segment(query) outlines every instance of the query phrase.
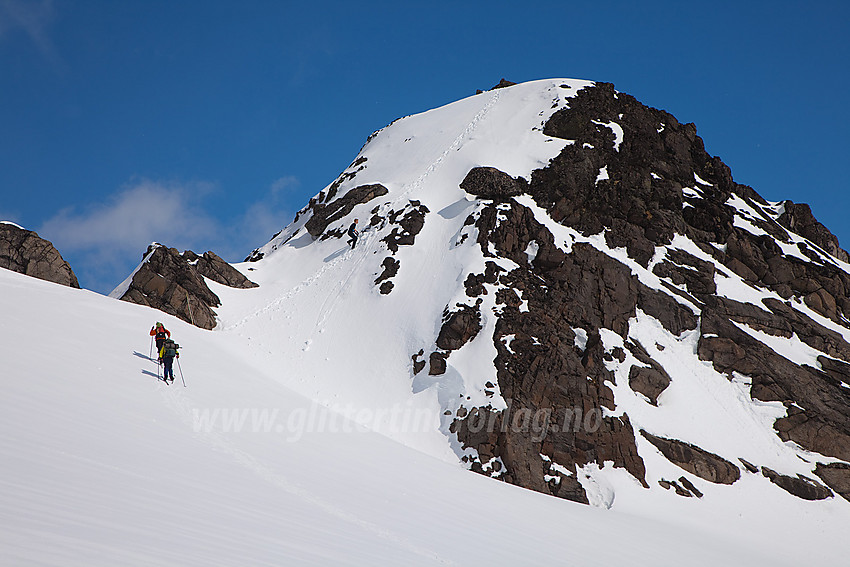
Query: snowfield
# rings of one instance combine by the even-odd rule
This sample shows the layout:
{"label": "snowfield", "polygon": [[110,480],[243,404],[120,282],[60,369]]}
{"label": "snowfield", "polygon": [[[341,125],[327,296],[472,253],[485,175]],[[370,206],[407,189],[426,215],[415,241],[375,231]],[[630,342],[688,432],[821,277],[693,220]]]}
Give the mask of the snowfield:
{"label": "snowfield", "polygon": [[[624,470],[594,463],[575,472],[593,505],[587,506],[526,490],[467,471],[459,458],[464,454],[447,425],[460,404],[505,407],[500,392],[484,393],[486,383],[495,381],[493,333],[496,320],[494,285],[482,306],[482,332],[450,357],[443,376],[414,375],[411,355],[433,351],[443,309],[471,302],[462,285],[469,272],[483,273],[485,260],[467,218],[482,206],[457,186],[472,167],[489,166],[526,178],[572,142],[543,135],[544,121],[589,82],[555,79],[487,92],[425,113],[400,119],[372,136],[338,184],[339,196],[359,185],[381,183],[390,191],[329,225],[328,231],[420,205],[429,210],[414,246],[401,246],[394,256],[400,264],[390,295],[381,295],[375,282],[387,253],[384,225],[364,231],[356,249],[348,250],[345,237],[314,240],[305,230],[305,214],[260,249],[264,259],[235,266],[260,287],[243,291],[206,282],[222,300],[217,329],[207,332],[157,311],[0,270],[0,374],[4,391],[0,399],[0,565],[110,566],[357,565],[485,565],[781,566],[841,564],[846,561],[845,529],[850,523],[850,504],[839,497],[813,503],[791,496],[760,475],[747,472],[732,487],[694,481],[703,498],[684,498],[658,484],[685,474],[639,434],[636,445],[647,467],[648,490]],[[630,361],[611,367],[617,412],[627,412],[636,428],[693,442],[734,462],[742,456],[786,474],[810,474],[815,462],[829,460],[780,441],[770,428],[784,407],[751,400],[746,376],[730,381],[695,356],[696,335],[672,336],[653,318],[639,312],[630,323],[629,337],[654,353],[674,379],[655,408],[627,386]],[[648,287],[663,289],[658,277],[597,236],[587,237],[554,222],[525,195],[515,201],[529,208],[565,251],[581,240],[627,264]],[[147,331],[161,320],[183,347],[174,385],[159,382]],[[755,303],[765,296],[735,276],[717,274],[718,293]],[[775,340],[777,351],[793,360],[816,360],[817,354],[797,340]],[[691,242],[679,237],[670,244],[711,260]],[[623,337],[603,331],[606,349],[616,347]],[[831,328],[842,328],[802,306],[794,306]],[[624,139],[621,126],[610,122],[618,144]],[[588,332],[576,328],[577,345]]]}
{"label": "snowfield", "polygon": [[[4,390],[0,410],[2,477],[0,484],[0,565],[110,566],[115,565],[395,565],[544,564],[715,565],[721,562],[754,565],[795,565],[805,557],[842,558],[841,530],[847,525],[846,507],[803,502],[777,490],[761,495],[757,481],[737,492],[730,503],[721,489],[698,502],[642,490],[622,471],[611,470],[609,482],[623,484],[627,511],[603,510],[550,497],[480,476],[359,426],[339,413],[332,417],[311,400],[281,385],[275,377],[284,370],[255,363],[245,340],[232,332],[205,332],[156,311],[0,270]],[[147,331],[156,320],[162,320],[182,345],[181,366],[187,387],[179,379],[170,387],[157,380]],[[249,410],[241,428],[210,416],[215,411]],[[343,367],[336,378],[346,380]]]}

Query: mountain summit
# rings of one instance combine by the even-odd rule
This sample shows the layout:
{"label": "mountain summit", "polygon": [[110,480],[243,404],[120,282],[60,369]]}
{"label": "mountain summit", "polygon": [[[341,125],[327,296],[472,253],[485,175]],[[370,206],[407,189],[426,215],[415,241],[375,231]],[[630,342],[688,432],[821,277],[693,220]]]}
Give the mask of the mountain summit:
{"label": "mountain summit", "polygon": [[[302,209],[292,223],[235,267],[214,256],[151,244],[137,269],[108,297],[0,269],[0,342],[9,354],[0,360],[3,482],[0,486],[0,565],[375,565],[468,565],[471,557],[484,564],[617,564],[665,566],[841,564],[846,554],[844,532],[850,520],[850,322],[847,318],[850,275],[847,254],[804,204],[766,202],[753,189],[736,183],[722,160],[708,155],[694,128],[603,83],[556,79],[500,87],[425,113],[402,118],[372,135],[348,168]],[[160,320],[181,346],[174,384],[163,383],[149,328]],[[356,218],[360,233],[352,249],[348,233]]]}
{"label": "mountain summit", "polygon": [[[288,367],[310,374],[311,395],[367,400],[387,399],[387,391],[406,392],[392,401],[431,398],[448,444],[470,469],[543,493],[610,507],[621,485],[700,498],[711,486],[733,487],[747,474],[808,501],[850,495],[850,344],[848,255],[805,205],[764,201],[752,188],[736,183],[724,162],[708,154],[694,127],[615,90],[612,84],[567,80],[545,80],[494,89],[429,112],[400,119],[372,135],[351,165],[305,207],[291,224],[248,258],[264,286],[264,272],[289,274],[270,278],[290,290],[256,309],[265,318],[282,309],[290,326],[285,339],[305,347],[283,355]],[[349,252],[344,232],[356,217],[365,228],[358,246]],[[335,375],[336,356],[344,359],[349,378],[340,393]]]}

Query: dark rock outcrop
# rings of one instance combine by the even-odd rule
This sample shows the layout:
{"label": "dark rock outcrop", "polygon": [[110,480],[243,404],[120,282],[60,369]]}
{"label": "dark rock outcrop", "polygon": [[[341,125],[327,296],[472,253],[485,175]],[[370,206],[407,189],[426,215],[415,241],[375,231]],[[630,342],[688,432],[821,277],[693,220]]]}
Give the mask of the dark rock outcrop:
{"label": "dark rock outcrop", "polygon": [[657,448],[671,462],[683,469],[707,481],[718,484],[732,484],[740,479],[740,469],[730,462],[714,454],[693,445],[676,440],[663,438],[652,435],[642,430],[641,434]]}
{"label": "dark rock outcrop", "polygon": [[456,350],[460,348],[475,337],[481,328],[480,315],[477,309],[467,306],[460,306],[462,307],[458,310],[448,314],[436,340],[437,347],[446,350]]}
{"label": "dark rock outcrop", "polygon": [[762,467],[762,474],[775,484],[784,490],[804,500],[822,500],[833,496],[832,491],[814,480],[800,475],[796,477],[792,477],[778,473],[766,467]]}
{"label": "dark rock outcrop", "polygon": [[[509,81],[504,78],[501,78],[498,84],[489,89],[490,91],[515,85],[516,83]],[[476,94],[480,94],[486,91],[482,90],[477,88]]]}
{"label": "dark rock outcrop", "polygon": [[429,358],[429,375],[443,375],[447,369],[447,360],[452,351],[459,349],[475,338],[481,329],[480,314],[478,308],[479,302],[475,307],[464,305],[458,305],[456,311],[444,313],[443,322],[436,341],[436,345],[439,350],[432,352]]}
{"label": "dark rock outcrop", "polygon": [[435,351],[429,355],[429,375],[435,376],[444,374],[447,369],[447,364],[446,359],[447,355],[445,352]]}
{"label": "dark rock outcrop", "polygon": [[627,348],[644,366],[633,365],[629,372],[629,384],[632,389],[646,396],[653,405],[658,405],[658,396],[668,387],[672,380],[664,368],[650,356],[641,345],[630,340],[625,343]]}
{"label": "dark rock outcrop", "polygon": [[242,288],[258,286],[210,251],[201,256],[189,251],[180,254],[176,249],[154,244],[149,247],[144,256],[146,260],[134,274],[128,288],[119,299],[133,303],[149,306],[182,319],[204,329],[213,329],[216,324],[216,315],[213,308],[220,306],[220,298],[204,283],[204,276],[228,286]]}
{"label": "dark rock outcrop", "polygon": [[383,270],[381,274],[376,278],[375,283],[376,284],[389,279],[393,277],[397,274],[400,263],[394,258],[388,255],[382,263]]}
{"label": "dark rock outcrop", "polygon": [[397,253],[400,246],[411,246],[415,243],[415,239],[425,224],[425,217],[431,211],[418,201],[410,201],[402,209],[390,211],[385,218],[372,217],[371,226],[393,226],[392,230],[382,239],[393,254]]}
{"label": "dark rock outcrop", "polygon": [[[834,353],[847,356],[838,338],[809,319],[799,316],[780,319],[762,309],[721,298],[713,298],[704,309],[701,324],[702,335],[698,345],[698,354],[702,360],[711,361],[716,369],[725,373],[737,372],[752,377],[751,395],[754,399],[783,402],[787,407],[787,416],[776,421],[774,426],[782,440],[791,440],[807,448],[829,456],[850,460],[850,392],[826,372],[806,365],[801,366],[783,357],[735,325],[733,321],[744,322],[749,321],[752,326],[777,334],[799,328],[801,339],[826,347],[834,340]],[[837,364],[827,365],[834,372],[841,367]]]}
{"label": "dark rock outcrop", "polygon": [[194,266],[195,270],[201,275],[211,280],[226,286],[241,289],[247,289],[257,287],[259,285],[251,281],[244,275],[211,251],[207,251],[201,256],[196,255],[193,251],[187,250],[181,255],[189,264]]}
{"label": "dark rock outcrop", "polygon": [[[544,126],[544,134],[574,141],[548,167],[534,172],[530,184],[531,193],[539,205],[547,209],[555,220],[576,228],[585,234],[597,234],[606,226],[617,232],[633,258],[644,264],[649,259],[644,252],[657,244],[668,244],[675,233],[699,236],[698,240],[724,242],[732,229],[733,211],[724,204],[735,186],[728,168],[718,159],[707,154],[693,124],[680,124],[671,114],[644,106],[629,95],[615,92],[612,84],[599,83],[594,87],[580,90],[568,107],[557,111]],[[694,186],[694,173],[713,185],[701,187],[705,198],[687,202],[691,205],[684,208],[683,188]],[[624,133],[619,145],[610,123],[617,123]],[[597,180],[602,167],[607,168],[608,179]]]}
{"label": "dark rock outcrop", "polygon": [[680,476],[679,481],[685,489],[698,498],[703,498],[703,493],[696,488],[685,476]]}
{"label": "dark rock outcrop", "polygon": [[[628,416],[600,418],[598,428],[563,426],[579,413],[615,408],[610,384],[616,380],[611,369],[626,360],[623,348],[606,349],[601,333],[612,330],[640,363],[626,369],[630,386],[654,404],[672,379],[661,365],[629,338],[629,321],[640,312],[653,316],[673,335],[699,331],[698,356],[723,374],[751,377],[753,399],[784,402],[788,414],[774,423],[777,434],[812,451],[850,461],[850,353],[850,345],[840,333],[813,319],[792,303],[770,298],[759,304],[743,304],[718,295],[718,282],[737,274],[755,289],[772,292],[785,300],[799,300],[837,325],[848,327],[850,277],[834,259],[848,260],[834,236],[813,217],[808,207],[785,202],[783,212],[760,197],[752,188],[734,182],[730,169],[718,158],[709,155],[693,124],[681,124],[668,113],[645,106],[607,83],[581,89],[543,125],[543,134],[572,141],[546,167],[533,171],[527,183],[492,168],[472,168],[460,186],[470,194],[492,201],[472,218],[484,258],[503,257],[520,266],[508,272],[489,260],[486,272],[469,274],[463,282],[468,296],[481,297],[496,285],[497,321],[493,341],[498,353],[495,362],[500,392],[510,407],[499,412],[490,407],[467,408],[451,425],[462,445],[479,453],[469,461],[472,469],[490,475],[485,463],[498,456],[505,466],[501,479],[554,495],[564,485],[541,478],[547,474],[538,456],[544,453],[566,468],[611,461],[645,484],[643,463]],[[731,484],[741,476],[739,467],[691,444],[645,435],[671,462],[713,483]],[[587,243],[555,244],[553,234],[512,197],[527,193],[554,221],[586,236],[602,235],[609,249],[623,249],[630,259],[660,278],[661,289],[645,286],[628,265]],[[825,354],[817,359],[819,368],[791,362],[742,329],[741,325],[778,337],[797,338]],[[523,413],[549,417],[545,434],[514,426],[514,417]],[[844,469],[819,467],[825,482],[843,482]],[[671,246],[675,235],[684,235],[700,249],[687,251]],[[794,246],[799,253],[786,253],[793,240],[789,230],[809,239]],[[666,481],[670,488],[697,495],[682,482]],[[565,491],[572,500],[587,500],[580,489]],[[802,495],[808,494],[802,485],[794,489]]]}
{"label": "dark rock outcrop", "polygon": [[0,223],[0,268],[4,268],[40,279],[75,288],[80,288],[77,278],[71,267],[62,257],[50,241],[40,238],[35,231],[26,230],[10,223]]}
{"label": "dark rock outcrop", "polygon": [[468,193],[484,198],[500,200],[525,193],[528,189],[528,182],[521,177],[515,178],[493,167],[476,167],[469,171],[459,186]]}
{"label": "dark rock outcrop", "polygon": [[667,388],[671,381],[670,377],[662,367],[653,361],[653,365],[645,367],[635,365],[630,369],[629,378],[629,385],[633,390],[642,394],[648,398],[653,405],[657,405],[658,396]]}
{"label": "dark rock outcrop", "polygon": [[305,227],[314,240],[323,234],[328,225],[348,215],[356,205],[366,203],[389,192],[385,187],[379,184],[357,186],[350,190],[344,195],[328,203],[310,202],[313,213],[312,217],[306,222]]}
{"label": "dark rock outcrop", "polygon": [[784,213],[779,217],[778,222],[786,228],[806,238],[819,246],[829,253],[845,262],[850,262],[850,256],[840,247],[838,239],[822,224],[812,214],[810,206],[806,204],[796,204],[790,201],[784,201]]}
{"label": "dark rock outcrop", "polygon": [[819,463],[816,467],[815,472],[830,488],[846,500],[850,501],[850,464],[842,463],[835,463],[825,464]]}
{"label": "dark rock outcrop", "polygon": [[[482,461],[498,455],[506,465],[505,481],[579,501],[587,500],[579,486],[567,491],[543,482],[539,453],[547,454],[563,466],[574,469],[588,463],[609,461],[626,469],[644,483],[645,467],[636,450],[634,432],[627,417],[603,417],[603,408],[614,409],[613,393],[604,383],[613,379],[604,361],[609,356],[601,342],[597,329],[608,328],[626,334],[629,318],[634,316],[641,285],[625,266],[588,245],[576,244],[568,255],[555,246],[551,233],[536,221],[529,210],[514,203],[498,212],[505,216],[497,223],[495,207],[484,210],[477,224],[482,251],[494,242],[497,252],[524,267],[505,274],[489,264],[487,272],[466,278],[467,294],[476,295],[486,292],[480,282],[497,283],[506,290],[497,294],[497,302],[502,308],[493,339],[498,353],[495,363],[501,395],[510,402],[509,410],[498,412],[478,407],[465,418],[456,421],[453,428],[463,445],[476,448]],[[583,351],[576,348],[574,327],[588,330],[588,340]],[[539,245],[531,264],[525,251],[532,240]],[[521,292],[527,311],[521,310],[517,292]],[[494,427],[478,428],[480,420],[492,423]],[[502,339],[508,335],[514,335],[509,348]]]}
{"label": "dark rock outcrop", "polygon": [[693,497],[702,498],[703,494],[685,477],[681,476],[678,481],[669,481],[665,479],[659,480],[659,485],[668,490],[672,488],[678,495],[685,497]]}
{"label": "dark rock outcrop", "polygon": [[516,85],[516,83],[506,80],[505,78],[501,78],[498,84],[497,84],[489,90],[494,90],[511,86]]}

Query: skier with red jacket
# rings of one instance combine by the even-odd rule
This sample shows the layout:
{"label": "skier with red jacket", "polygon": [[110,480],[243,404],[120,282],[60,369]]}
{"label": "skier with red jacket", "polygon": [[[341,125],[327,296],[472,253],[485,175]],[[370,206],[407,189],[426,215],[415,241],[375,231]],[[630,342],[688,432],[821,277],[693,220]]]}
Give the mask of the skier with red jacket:
{"label": "skier with red jacket", "polygon": [[[170,339],[171,335],[171,332],[165,328],[161,322],[157,322],[155,326],[151,328],[150,332],[150,336],[155,337],[157,351],[158,353],[161,351],[163,344],[166,339]],[[161,362],[161,355],[159,359]]]}

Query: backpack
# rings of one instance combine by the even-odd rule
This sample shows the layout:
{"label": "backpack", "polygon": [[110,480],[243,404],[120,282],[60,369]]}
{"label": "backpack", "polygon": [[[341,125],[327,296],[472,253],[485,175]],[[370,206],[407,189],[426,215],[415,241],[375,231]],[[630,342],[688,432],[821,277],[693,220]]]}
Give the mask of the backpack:
{"label": "backpack", "polygon": [[181,347],[171,339],[167,339],[163,344],[163,356],[171,358],[177,354],[177,350]]}

